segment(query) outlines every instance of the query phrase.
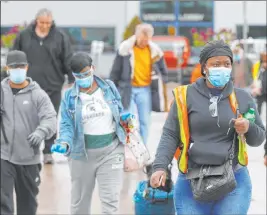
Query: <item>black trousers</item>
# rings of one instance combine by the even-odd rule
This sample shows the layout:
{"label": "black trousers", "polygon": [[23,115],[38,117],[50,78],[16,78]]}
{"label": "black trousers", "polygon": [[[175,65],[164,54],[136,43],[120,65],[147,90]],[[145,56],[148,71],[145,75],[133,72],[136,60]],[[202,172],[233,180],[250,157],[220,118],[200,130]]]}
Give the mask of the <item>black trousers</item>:
{"label": "black trousers", "polygon": [[264,95],[258,96],[257,99],[257,106],[259,114],[261,114],[262,108],[263,103],[266,102],[267,98],[266,99],[267,95],[266,94]]}
{"label": "black trousers", "polygon": [[[50,94],[48,93],[49,96],[52,103],[54,107],[56,112],[58,113],[60,105],[61,99],[61,91],[57,91],[59,92],[54,92]],[[56,134],[50,139],[45,141],[45,147],[43,151],[44,154],[51,154],[51,146],[53,145],[54,141],[56,138],[57,134]]]}
{"label": "black trousers", "polygon": [[1,215],[9,215],[14,214],[13,192],[14,188],[16,193],[17,213],[19,215],[35,215],[37,211],[37,195],[39,191],[39,186],[41,181],[40,176],[41,164],[31,165],[19,165],[13,164],[8,161],[1,159]]}

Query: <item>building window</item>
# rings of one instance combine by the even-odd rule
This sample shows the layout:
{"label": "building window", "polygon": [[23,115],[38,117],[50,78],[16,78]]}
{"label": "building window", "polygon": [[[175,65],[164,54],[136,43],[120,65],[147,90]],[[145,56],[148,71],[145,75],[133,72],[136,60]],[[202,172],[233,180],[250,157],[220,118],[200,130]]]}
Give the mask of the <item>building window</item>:
{"label": "building window", "polygon": [[212,1],[196,1],[180,0],[179,3],[179,13],[178,20],[181,22],[213,22],[213,6],[214,2]]}
{"label": "building window", "polygon": [[[267,37],[266,24],[265,26],[263,25],[249,25],[248,28],[248,35],[247,35],[248,37],[257,38],[263,38],[263,39]],[[242,39],[243,37],[243,25],[237,25],[236,28],[237,35],[237,39]]]}
{"label": "building window", "polygon": [[146,22],[147,21],[175,21],[176,19],[174,5],[175,5],[173,0],[168,0],[164,1],[141,1],[140,3],[140,7],[141,19]]}
{"label": "building window", "polygon": [[104,43],[104,52],[111,52],[115,51],[115,28],[113,27],[60,27],[60,29],[66,33],[68,35],[74,50],[77,51],[77,50],[84,51],[90,51],[92,41],[96,40],[105,42]]}

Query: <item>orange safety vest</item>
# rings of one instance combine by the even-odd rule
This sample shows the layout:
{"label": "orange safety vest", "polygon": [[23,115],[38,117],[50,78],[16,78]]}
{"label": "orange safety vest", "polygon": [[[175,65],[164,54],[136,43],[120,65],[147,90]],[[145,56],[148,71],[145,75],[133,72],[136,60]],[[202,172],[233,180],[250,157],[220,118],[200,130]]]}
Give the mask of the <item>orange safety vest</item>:
{"label": "orange safety vest", "polygon": [[[187,106],[187,89],[188,85],[184,85],[182,86],[178,86],[178,87],[174,89],[174,93],[175,99],[177,106],[178,119],[180,128],[180,138],[182,145],[182,146],[178,148],[174,156],[178,161],[178,166],[179,170],[183,173],[187,173],[188,163],[188,150],[190,143],[190,137],[189,124]],[[245,166],[248,164],[248,159],[246,146],[246,142],[244,142],[243,138],[238,138],[238,143],[239,141],[238,148],[238,161],[240,165]],[[235,114],[238,107],[238,103],[236,97],[234,90],[229,96],[229,100],[231,107],[232,110]]]}
{"label": "orange safety vest", "polygon": [[262,62],[258,61],[253,65],[252,72],[252,74],[253,80],[257,80],[258,78],[261,65],[261,63]]}

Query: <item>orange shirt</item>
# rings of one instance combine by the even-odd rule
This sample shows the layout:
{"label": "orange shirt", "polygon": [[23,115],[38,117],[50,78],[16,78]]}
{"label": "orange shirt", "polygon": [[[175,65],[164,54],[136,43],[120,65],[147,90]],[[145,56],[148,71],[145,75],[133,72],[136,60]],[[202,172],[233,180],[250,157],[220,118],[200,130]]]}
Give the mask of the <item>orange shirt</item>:
{"label": "orange shirt", "polygon": [[135,45],[133,49],[134,51],[134,75],[132,81],[132,85],[136,87],[145,87],[150,85],[151,83],[151,72],[152,74],[151,55],[150,50],[148,46],[145,48],[140,48],[136,46]]}
{"label": "orange shirt", "polygon": [[196,82],[198,78],[203,77],[201,73],[201,64],[196,64],[191,74],[191,78],[190,83],[192,83]]}

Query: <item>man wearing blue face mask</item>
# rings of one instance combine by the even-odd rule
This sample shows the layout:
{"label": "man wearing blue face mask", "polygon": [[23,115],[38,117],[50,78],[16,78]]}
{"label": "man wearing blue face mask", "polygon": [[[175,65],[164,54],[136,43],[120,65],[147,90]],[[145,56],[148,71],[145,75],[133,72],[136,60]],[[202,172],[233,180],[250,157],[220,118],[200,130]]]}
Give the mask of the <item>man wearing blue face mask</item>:
{"label": "man wearing blue face mask", "polygon": [[248,92],[251,93],[251,87],[253,83],[252,71],[253,65],[250,59],[246,58],[244,55],[244,50],[239,46],[235,46],[233,49],[233,57],[232,74],[233,82],[235,87],[244,89]]}
{"label": "man wearing blue face mask", "polygon": [[40,177],[39,173],[41,169],[40,150],[40,144],[45,140],[50,138],[55,134],[57,125],[56,120],[56,113],[48,95],[42,90],[38,84],[27,77],[27,72],[28,66],[26,54],[21,51],[14,50],[8,53],[7,60],[7,70],[10,75],[1,82],[1,214],[14,214],[13,199],[13,193],[14,187],[16,192],[17,214],[36,214],[37,208],[37,204],[36,197],[38,193],[38,187],[40,183]]}

